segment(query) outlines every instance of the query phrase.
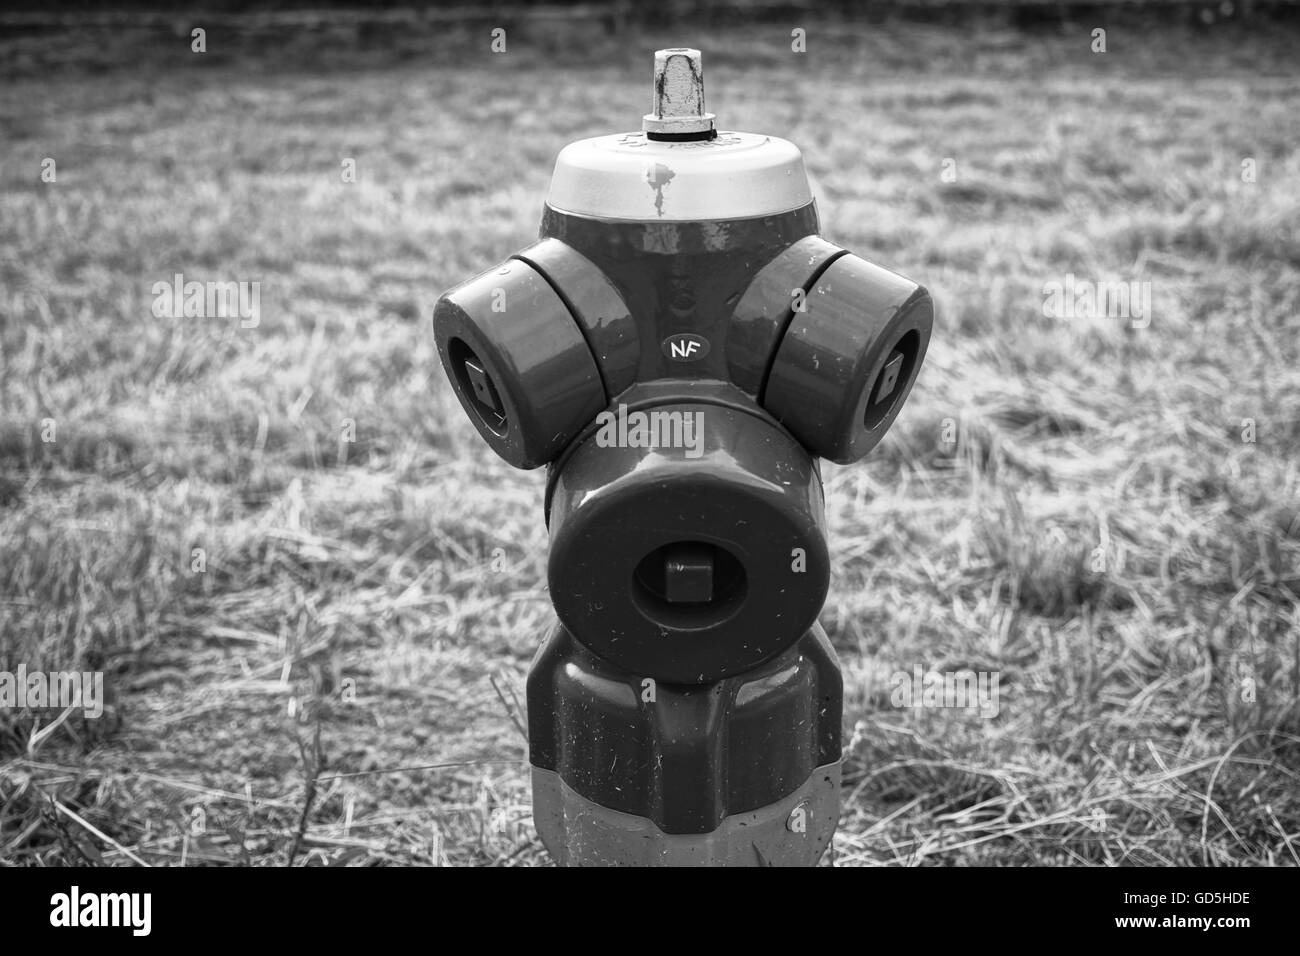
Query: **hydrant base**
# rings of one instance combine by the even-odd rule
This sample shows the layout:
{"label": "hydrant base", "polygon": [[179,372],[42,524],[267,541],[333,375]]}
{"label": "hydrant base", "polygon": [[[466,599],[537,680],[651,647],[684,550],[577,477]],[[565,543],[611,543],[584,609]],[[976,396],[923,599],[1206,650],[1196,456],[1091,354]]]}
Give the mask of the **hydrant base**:
{"label": "hydrant base", "polygon": [[752,811],[728,815],[714,831],[696,834],[671,834],[663,832],[652,820],[597,805],[570,788],[555,771],[532,767],[533,814],[538,833],[553,859],[561,866],[816,866],[839,824],[841,761],[816,768],[803,785],[781,800]]}

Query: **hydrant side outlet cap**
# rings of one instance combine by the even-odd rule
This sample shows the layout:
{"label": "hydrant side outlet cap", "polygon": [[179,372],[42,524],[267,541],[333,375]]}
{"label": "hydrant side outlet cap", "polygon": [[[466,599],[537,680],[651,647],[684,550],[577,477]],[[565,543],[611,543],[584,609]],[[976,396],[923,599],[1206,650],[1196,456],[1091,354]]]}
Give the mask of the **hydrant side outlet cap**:
{"label": "hydrant side outlet cap", "polygon": [[600,219],[642,221],[685,221],[738,219],[780,214],[809,204],[813,198],[801,152],[794,144],[780,138],[750,133],[722,132],[710,141],[660,142],[642,133],[613,134],[573,142],[558,155],[546,204],[561,212]]}

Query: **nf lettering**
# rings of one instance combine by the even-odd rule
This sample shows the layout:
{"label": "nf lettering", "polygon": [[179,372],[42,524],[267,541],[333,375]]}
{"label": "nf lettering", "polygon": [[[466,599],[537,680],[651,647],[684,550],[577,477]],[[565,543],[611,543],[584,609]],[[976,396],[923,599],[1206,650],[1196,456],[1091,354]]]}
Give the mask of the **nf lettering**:
{"label": "nf lettering", "polygon": [[148,936],[151,930],[151,893],[93,893],[81,894],[78,886],[73,885],[69,894],[59,893],[51,897],[52,910],[49,923],[55,927],[131,927],[134,936]]}
{"label": "nf lettering", "polygon": [[680,333],[670,336],[662,342],[661,350],[665,356],[675,361],[693,361],[701,359],[708,355],[710,348],[710,343],[705,337],[691,333]]}

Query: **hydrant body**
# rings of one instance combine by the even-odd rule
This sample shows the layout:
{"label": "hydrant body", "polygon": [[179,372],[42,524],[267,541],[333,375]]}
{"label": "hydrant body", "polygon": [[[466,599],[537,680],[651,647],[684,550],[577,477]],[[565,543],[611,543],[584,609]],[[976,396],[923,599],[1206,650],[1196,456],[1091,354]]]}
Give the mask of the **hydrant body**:
{"label": "hydrant body", "polygon": [[695,50],[657,53],[654,109],[638,132],[579,141],[560,152],[543,215],[540,241],[440,298],[433,317],[439,353],[460,401],[484,438],[506,460],[524,469],[549,464],[544,510],[551,540],[547,582],[559,620],[534,659],[527,691],[535,823],[553,857],[567,864],[813,865],[828,845],[838,819],[842,684],[833,649],[816,620],[830,581],[818,457],[854,462],[879,441],[902,406],[923,360],[934,313],[926,290],[819,237],[816,211],[798,148],[774,137],[714,131]]}

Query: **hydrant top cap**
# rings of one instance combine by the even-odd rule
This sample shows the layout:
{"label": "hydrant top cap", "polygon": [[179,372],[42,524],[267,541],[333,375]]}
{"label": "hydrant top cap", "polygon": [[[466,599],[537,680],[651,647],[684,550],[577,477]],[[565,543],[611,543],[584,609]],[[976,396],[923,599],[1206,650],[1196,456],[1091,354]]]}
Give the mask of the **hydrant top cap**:
{"label": "hydrant top cap", "polygon": [[653,141],[644,132],[607,135],[570,143],[558,155],[546,203],[557,211],[594,218],[657,222],[737,219],[773,215],[797,209],[811,202],[813,197],[799,148],[784,139],[757,134],[721,131],[713,140],[677,142]]}
{"label": "hydrant top cap", "polygon": [[692,221],[752,218],[788,212],[808,204],[813,198],[800,152],[793,144],[775,137],[715,130],[715,116],[705,110],[701,51],[684,47],[658,50],[655,54],[652,111],[643,117],[641,131],[585,139],[568,145],[557,158],[547,203],[563,213],[606,219],[638,221]]}

